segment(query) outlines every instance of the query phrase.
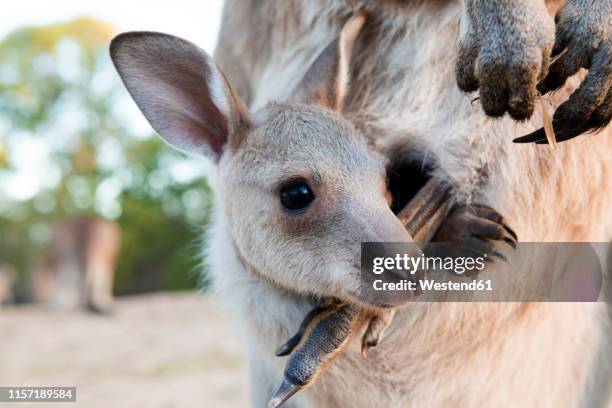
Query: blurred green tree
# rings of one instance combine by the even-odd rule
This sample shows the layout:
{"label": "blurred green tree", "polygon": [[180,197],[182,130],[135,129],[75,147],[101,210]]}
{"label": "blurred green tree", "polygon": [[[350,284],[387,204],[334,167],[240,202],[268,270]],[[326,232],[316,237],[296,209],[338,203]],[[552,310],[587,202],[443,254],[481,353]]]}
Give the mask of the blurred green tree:
{"label": "blurred green tree", "polygon": [[119,221],[122,232],[122,248],[115,284],[115,293],[122,294],[159,290],[176,290],[196,287],[199,264],[198,238],[207,216],[212,193],[203,177],[202,162],[173,152],[156,139],[122,86],[109,58],[107,48],[114,31],[108,24],[89,18],[81,18],[69,22],[39,27],[26,27],[9,34],[0,44],[0,264],[6,262],[18,268],[22,288],[26,287],[29,271],[43,260],[54,222],[79,214],[94,214]]}

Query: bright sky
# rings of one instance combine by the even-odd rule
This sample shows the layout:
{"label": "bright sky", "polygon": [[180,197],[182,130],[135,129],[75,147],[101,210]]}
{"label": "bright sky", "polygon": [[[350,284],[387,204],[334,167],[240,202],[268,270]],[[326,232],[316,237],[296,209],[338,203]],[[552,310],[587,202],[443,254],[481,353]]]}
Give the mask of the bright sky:
{"label": "bright sky", "polygon": [[124,0],[13,0],[4,2],[0,16],[0,38],[16,28],[26,25],[36,25],[60,22],[82,16],[88,16],[106,21],[114,25],[119,31],[138,30],[161,31],[183,37],[199,45],[207,51],[211,53],[216,42],[223,0],[182,0],[160,1]]}

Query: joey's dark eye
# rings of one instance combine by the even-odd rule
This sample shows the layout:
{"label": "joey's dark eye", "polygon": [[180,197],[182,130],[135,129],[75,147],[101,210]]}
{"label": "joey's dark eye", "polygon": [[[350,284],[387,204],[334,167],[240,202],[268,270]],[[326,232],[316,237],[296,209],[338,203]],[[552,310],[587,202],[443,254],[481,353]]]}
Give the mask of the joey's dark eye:
{"label": "joey's dark eye", "polygon": [[283,207],[291,211],[297,211],[305,208],[313,201],[315,197],[310,187],[306,181],[302,179],[296,179],[288,182],[281,187],[280,192],[280,197]]}

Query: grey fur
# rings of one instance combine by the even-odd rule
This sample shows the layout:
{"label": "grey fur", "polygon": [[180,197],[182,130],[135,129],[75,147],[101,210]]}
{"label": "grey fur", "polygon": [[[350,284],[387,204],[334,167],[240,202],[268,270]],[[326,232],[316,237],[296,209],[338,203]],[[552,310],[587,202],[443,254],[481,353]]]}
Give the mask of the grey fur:
{"label": "grey fur", "polygon": [[520,120],[529,118],[534,110],[536,95],[536,84],[545,76],[554,40],[554,22],[542,0],[512,0],[508,1],[466,0],[467,24],[465,34],[460,42],[460,49],[456,67],[458,85],[465,91],[473,91],[479,88],[482,107],[487,115],[495,117],[502,116],[507,110],[513,118]]}
{"label": "grey fur", "polygon": [[[560,88],[570,76],[574,75],[582,68],[589,68],[589,73],[582,85],[567,102],[559,107],[554,116],[554,126],[560,135],[559,141],[566,140],[590,130],[596,130],[608,124],[612,116],[612,97],[608,96],[612,80],[612,0],[569,0],[560,10],[557,16],[556,34],[553,42],[554,23],[546,7],[548,2],[541,0],[513,0],[509,1],[465,0],[464,33],[461,39],[456,67],[457,83],[462,91],[471,92],[480,89],[480,102],[486,114],[495,117],[503,116],[507,112],[516,120],[528,119],[533,113],[537,97],[536,88],[542,94]],[[542,130],[527,141],[544,141]],[[549,68],[550,54],[559,57]]]}

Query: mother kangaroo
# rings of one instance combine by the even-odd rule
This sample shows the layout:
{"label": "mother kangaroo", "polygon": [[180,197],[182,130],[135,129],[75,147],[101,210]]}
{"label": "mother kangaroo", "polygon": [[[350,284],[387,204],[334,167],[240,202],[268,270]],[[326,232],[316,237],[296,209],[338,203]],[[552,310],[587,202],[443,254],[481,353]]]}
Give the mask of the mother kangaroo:
{"label": "mother kangaroo", "polygon": [[[457,1],[265,0],[226,0],[216,59],[241,98],[254,110],[272,100],[282,100],[321,50],[336,36],[347,16],[365,9],[370,19],[356,44],[351,69],[352,85],[345,101],[345,113],[368,135],[374,149],[384,153],[398,169],[423,167],[452,183],[457,203],[483,203],[500,211],[525,242],[593,241],[606,242],[612,238],[612,141],[609,129],[563,143],[555,151],[545,146],[512,144],[511,140],[542,127],[541,111],[536,108],[535,84],[543,91],[561,86],[582,65],[567,57],[548,71],[548,57],[553,50],[554,28],[550,14],[539,25],[528,19],[514,31],[520,42],[499,33],[486,17],[487,5],[501,2],[468,1],[465,9]],[[598,361],[611,358],[602,352],[608,319],[605,303],[415,303],[399,309],[385,340],[365,361],[355,345],[339,358],[319,382],[286,404],[293,407],[452,406],[494,406],[559,407],[598,406],[606,398],[593,390],[602,382]],[[252,406],[263,407],[282,378],[283,360],[274,357],[274,348],[292,333],[308,308],[308,302],[288,288],[277,287],[239,267],[231,248],[208,247],[213,286],[242,323],[252,382]],[[565,140],[608,122],[609,103],[607,71],[610,62],[607,67],[591,66],[589,89],[579,88],[580,78],[571,77],[556,94],[546,96],[544,109],[558,106],[554,127]],[[551,261],[526,259],[518,271],[496,264],[483,273],[527,275],[537,262]],[[543,4],[523,13],[529,16],[557,11],[559,4]],[[510,67],[502,61],[506,52],[527,62]],[[456,75],[463,90],[481,90],[476,103],[456,86]],[[564,119],[582,111],[585,115],[569,125],[560,126]],[[407,188],[419,178],[409,172],[400,180]],[[518,47],[500,49],[497,35]],[[498,117],[507,112],[512,116],[492,121],[487,119],[484,113]],[[512,13],[502,9],[501,22]],[[506,4],[536,4],[536,0]],[[542,132],[531,141],[543,140]],[[470,19],[459,22],[466,12]]]}

